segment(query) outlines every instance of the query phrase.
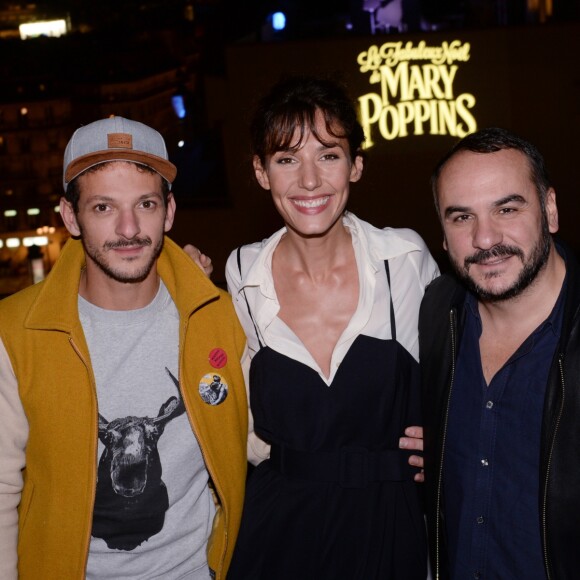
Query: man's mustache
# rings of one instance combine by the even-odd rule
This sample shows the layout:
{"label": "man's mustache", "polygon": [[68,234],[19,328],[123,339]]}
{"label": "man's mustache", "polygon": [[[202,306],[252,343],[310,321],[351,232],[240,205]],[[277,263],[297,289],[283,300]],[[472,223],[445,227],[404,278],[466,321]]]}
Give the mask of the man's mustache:
{"label": "man's mustache", "polygon": [[105,249],[113,249],[129,247],[143,247],[152,245],[152,240],[148,237],[143,238],[135,238],[131,240],[121,240],[106,242],[104,245]]}
{"label": "man's mustache", "polygon": [[470,265],[483,263],[491,259],[512,256],[518,256],[523,262],[524,258],[524,253],[520,248],[512,246],[498,245],[488,250],[481,250],[472,255],[465,258],[464,263],[465,268],[468,269]]}

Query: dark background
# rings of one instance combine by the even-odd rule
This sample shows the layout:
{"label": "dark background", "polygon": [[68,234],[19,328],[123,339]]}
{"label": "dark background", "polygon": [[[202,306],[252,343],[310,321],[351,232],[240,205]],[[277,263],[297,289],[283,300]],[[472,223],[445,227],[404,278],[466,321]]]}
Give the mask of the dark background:
{"label": "dark background", "polygon": [[[580,0],[555,0],[551,14],[543,8],[551,3],[540,0],[532,11],[525,0],[402,0],[403,22],[393,25],[379,22],[373,33],[371,13],[381,2],[313,0],[122,0],[56,0],[34,4],[0,1],[0,210],[15,208],[19,215],[7,218],[0,213],[0,238],[29,235],[45,224],[58,227],[52,247],[62,244],[60,220],[53,210],[61,195],[62,152],[76,127],[114,113],[150,124],[165,135],[171,158],[179,168],[174,190],[179,207],[171,236],[179,243],[193,242],[214,259],[214,280],[223,285],[225,259],[235,246],[267,237],[282,225],[267,194],[253,180],[248,136],[248,122],[258,98],[284,74],[318,74],[338,76],[347,86],[354,99],[376,89],[360,71],[356,56],[371,45],[399,41],[437,45],[457,39],[471,44],[469,63],[460,63],[453,92],[469,92],[477,98],[473,113],[479,127],[503,126],[534,142],[544,154],[557,191],[562,237],[580,252],[580,236],[577,182],[580,87]],[[368,150],[363,179],[352,187],[349,209],[377,226],[412,227],[424,237],[436,258],[444,265],[440,230],[432,204],[428,178],[435,163],[457,140],[452,136],[409,136],[386,142],[374,135],[375,145]],[[17,22],[66,17],[70,32],[62,38],[18,39]],[[0,279],[25,275],[26,249],[14,250],[0,249]],[[188,112],[184,119],[177,118],[169,101],[176,93],[183,96]],[[284,31],[272,30],[272,11],[284,10],[288,24]],[[26,216],[29,207],[40,207],[39,216]]]}

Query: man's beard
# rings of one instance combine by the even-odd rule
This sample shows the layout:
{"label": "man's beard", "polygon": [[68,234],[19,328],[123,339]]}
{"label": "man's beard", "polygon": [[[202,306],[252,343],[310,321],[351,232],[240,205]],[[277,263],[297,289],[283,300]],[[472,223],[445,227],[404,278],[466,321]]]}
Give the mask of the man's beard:
{"label": "man's beard", "polygon": [[[518,247],[500,244],[495,246],[489,250],[482,250],[464,259],[462,266],[449,255],[451,264],[457,275],[469,289],[480,301],[489,302],[497,302],[509,300],[519,295],[534,282],[540,272],[547,263],[552,243],[547,218],[544,211],[542,218],[541,236],[532,249],[529,257],[526,261],[523,251]],[[480,263],[492,258],[516,256],[521,260],[523,267],[516,281],[509,287],[500,291],[487,290],[478,284],[469,274],[469,265]],[[492,273],[489,278],[497,276]]]}
{"label": "man's beard", "polygon": [[163,246],[164,236],[161,235],[147,263],[140,269],[134,272],[128,273],[120,269],[116,269],[109,264],[106,258],[107,252],[115,248],[128,247],[143,247],[152,246],[152,241],[150,237],[136,238],[129,240],[118,240],[114,242],[106,242],[101,250],[87,244],[83,236],[81,231],[81,237],[87,258],[92,260],[106,275],[117,282],[126,283],[139,283],[146,279],[153,267],[162,250]]}

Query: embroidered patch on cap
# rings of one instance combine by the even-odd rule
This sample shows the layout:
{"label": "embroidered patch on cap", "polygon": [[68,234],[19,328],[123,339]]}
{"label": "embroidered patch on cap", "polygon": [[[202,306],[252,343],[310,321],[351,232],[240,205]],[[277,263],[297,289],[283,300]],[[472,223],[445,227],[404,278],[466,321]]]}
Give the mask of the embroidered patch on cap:
{"label": "embroidered patch on cap", "polygon": [[228,394],[228,387],[220,375],[209,373],[202,377],[199,384],[199,393],[204,402],[213,406],[221,404],[226,398]]}
{"label": "embroidered patch on cap", "polygon": [[127,133],[108,133],[107,136],[107,142],[108,148],[118,148],[133,149],[132,135]]}
{"label": "embroidered patch on cap", "polygon": [[218,369],[222,368],[226,365],[227,361],[227,355],[225,351],[221,348],[215,348],[210,351],[209,356],[209,362],[212,367]]}

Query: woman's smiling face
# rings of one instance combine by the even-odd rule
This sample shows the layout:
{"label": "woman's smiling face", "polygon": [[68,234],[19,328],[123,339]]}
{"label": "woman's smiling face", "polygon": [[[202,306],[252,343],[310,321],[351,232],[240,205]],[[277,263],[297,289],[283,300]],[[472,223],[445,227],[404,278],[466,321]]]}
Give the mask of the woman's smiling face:
{"label": "woman's smiling face", "polygon": [[[336,137],[328,132],[322,113],[316,112],[315,129],[322,141],[318,140],[311,131],[307,131],[298,147],[282,151],[278,151],[266,157],[265,165],[261,163],[258,157],[254,157],[254,167],[257,180],[263,188],[271,191],[274,203],[288,228],[303,236],[322,236],[331,230],[339,222],[348,200],[350,183],[358,181],[362,175],[363,161],[361,155],[352,160],[347,139]],[[293,142],[297,143],[301,138],[297,129]]]}

